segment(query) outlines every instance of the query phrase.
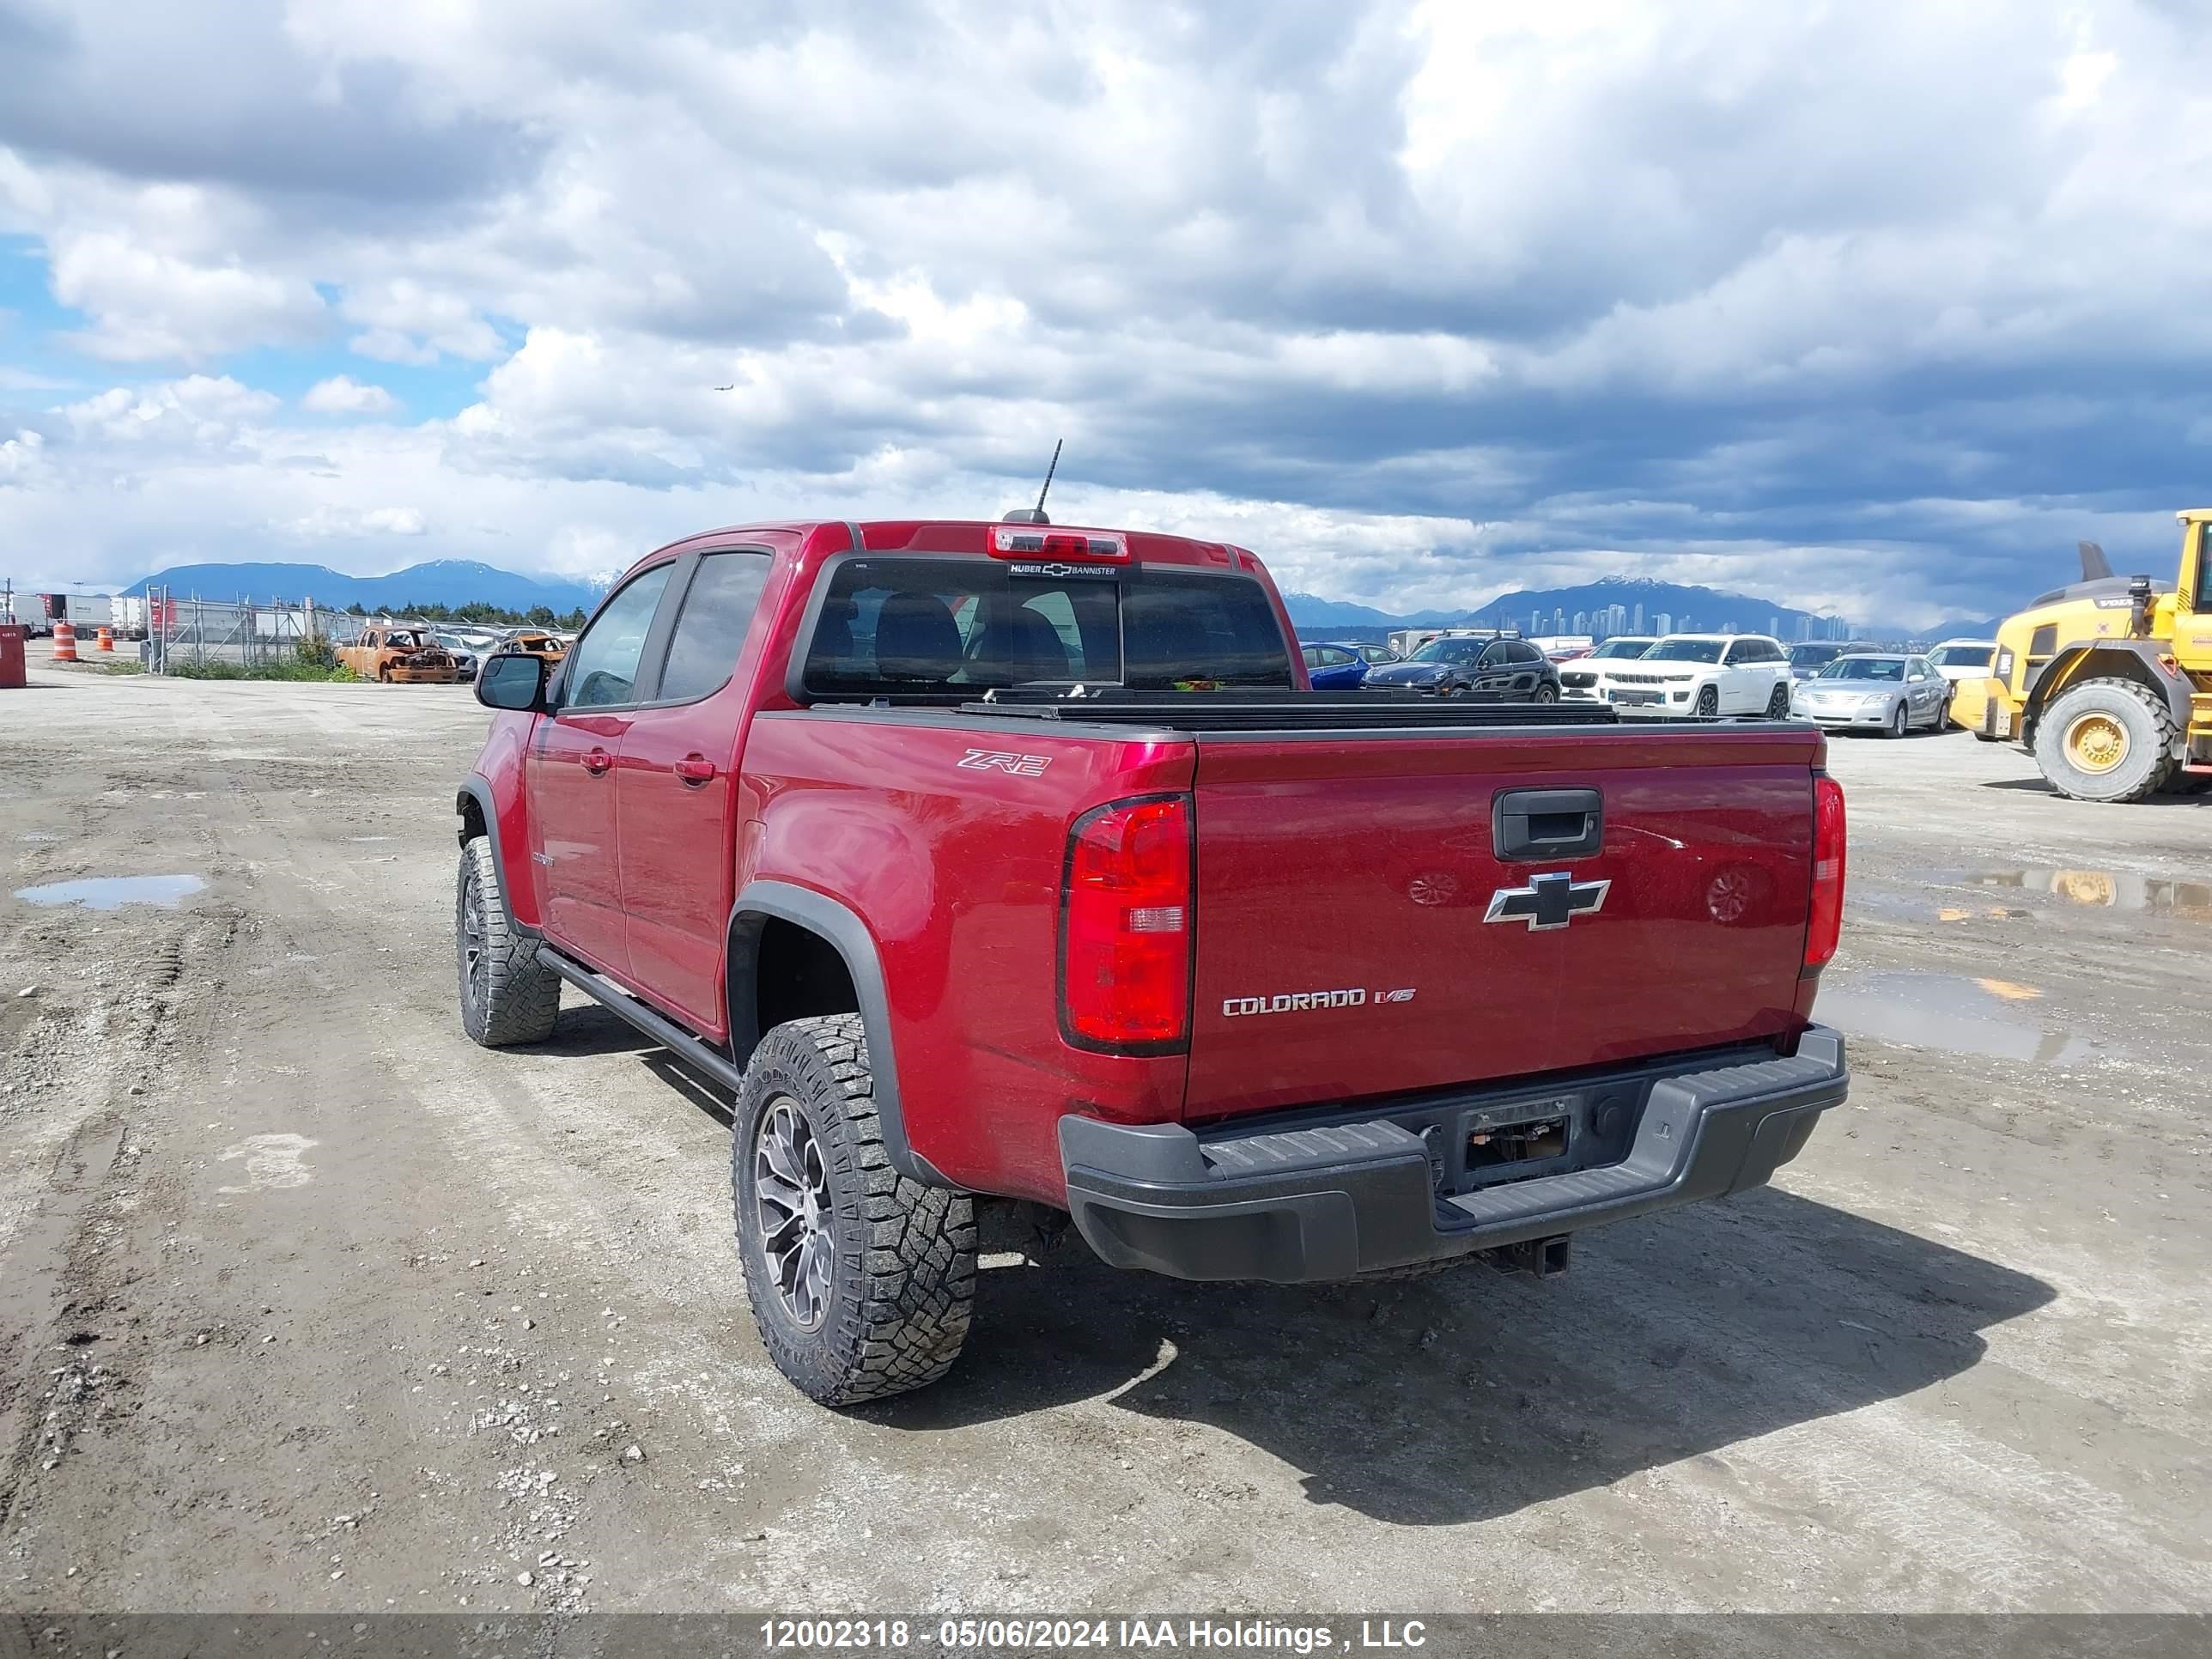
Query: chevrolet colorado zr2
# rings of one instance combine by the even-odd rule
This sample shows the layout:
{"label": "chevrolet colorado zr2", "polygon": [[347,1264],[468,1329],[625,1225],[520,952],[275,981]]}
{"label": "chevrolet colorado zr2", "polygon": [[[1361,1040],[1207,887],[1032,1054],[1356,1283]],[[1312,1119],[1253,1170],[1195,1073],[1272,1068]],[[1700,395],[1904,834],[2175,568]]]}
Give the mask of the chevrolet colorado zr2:
{"label": "chevrolet colorado zr2", "polygon": [[495,711],[482,755],[462,786],[456,911],[462,1024],[487,1047],[546,1039],[568,982],[733,1092],[737,1252],[763,1342],[785,1376],[817,1401],[852,1403],[932,1383],[952,1366],[969,1328],[980,1201],[1018,1199],[1063,1212],[1104,1261],[1199,1280],[1329,1281],[1476,1260],[1556,1271],[1576,1230],[1762,1184],[1847,1090],[1841,1041],[1810,1020],[1820,970],[1836,950],[1844,872],[1844,808],[1818,730],[1796,722],[1616,721],[1610,708],[1310,690],[1286,611],[1261,561],[1240,547],[1143,532],[1062,527],[1024,522],[811,522],[713,531],[651,553],[615,585],[565,659],[487,657],[477,695]]}

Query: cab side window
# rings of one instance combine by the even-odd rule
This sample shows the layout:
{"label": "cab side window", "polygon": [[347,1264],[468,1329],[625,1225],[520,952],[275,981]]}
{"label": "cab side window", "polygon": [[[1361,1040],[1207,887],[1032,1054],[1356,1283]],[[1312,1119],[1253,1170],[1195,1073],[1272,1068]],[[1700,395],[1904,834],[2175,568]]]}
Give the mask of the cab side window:
{"label": "cab side window", "polygon": [[2199,527],[2197,573],[2191,610],[2199,614],[2212,613],[2212,521]]}
{"label": "cab side window", "polygon": [[636,700],[635,684],[648,631],[672,567],[665,562],[639,575],[611,598],[592,621],[565,662],[561,705],[564,709],[625,705]]}
{"label": "cab side window", "polygon": [[770,559],[765,553],[722,552],[704,555],[683,598],[655,699],[663,702],[690,702],[708,696],[728,683],[769,572]]}

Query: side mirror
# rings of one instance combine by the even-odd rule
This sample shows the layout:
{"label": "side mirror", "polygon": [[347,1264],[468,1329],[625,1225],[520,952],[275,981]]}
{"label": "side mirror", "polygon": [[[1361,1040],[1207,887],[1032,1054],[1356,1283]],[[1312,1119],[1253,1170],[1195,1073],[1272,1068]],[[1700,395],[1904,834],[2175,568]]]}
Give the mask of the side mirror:
{"label": "side mirror", "polygon": [[516,653],[487,658],[480,669],[475,687],[477,700],[486,707],[517,712],[544,713],[547,707],[546,693],[550,665],[542,659]]}

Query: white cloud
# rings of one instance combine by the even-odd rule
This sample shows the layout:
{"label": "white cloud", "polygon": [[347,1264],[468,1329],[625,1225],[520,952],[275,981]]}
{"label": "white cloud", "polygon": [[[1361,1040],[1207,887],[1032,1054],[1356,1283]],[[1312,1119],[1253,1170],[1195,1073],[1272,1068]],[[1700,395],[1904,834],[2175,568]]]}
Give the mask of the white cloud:
{"label": "white cloud", "polygon": [[124,232],[62,233],[52,240],[52,286],[58,301],[88,313],[93,324],[80,343],[97,357],[124,361],[180,360],[190,363],[258,344],[302,343],[313,337],[325,307],[307,282],[232,262],[200,263],[153,247]]}
{"label": "white cloud", "polygon": [[423,535],[428,526],[424,514],[418,508],[397,507],[357,509],[323,503],[301,517],[289,520],[279,526],[280,534],[294,539],[315,540],[335,538],[354,540],[386,537],[413,537]]}
{"label": "white cloud", "polygon": [[383,386],[357,382],[342,374],[317,382],[301,398],[301,407],[310,412],[343,415],[380,415],[392,413],[398,406],[398,400]]}

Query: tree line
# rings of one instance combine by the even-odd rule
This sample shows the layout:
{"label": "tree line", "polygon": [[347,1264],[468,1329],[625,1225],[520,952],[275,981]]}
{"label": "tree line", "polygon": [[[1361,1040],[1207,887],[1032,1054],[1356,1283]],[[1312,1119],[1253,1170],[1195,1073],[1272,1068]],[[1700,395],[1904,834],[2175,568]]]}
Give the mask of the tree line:
{"label": "tree line", "polygon": [[452,607],[442,604],[410,605],[374,613],[356,601],[345,606],[347,613],[358,617],[381,614],[419,619],[429,623],[486,623],[504,626],[526,626],[580,629],[586,620],[586,613],[580,606],[559,615],[550,607],[540,604],[524,611],[480,601]]}

